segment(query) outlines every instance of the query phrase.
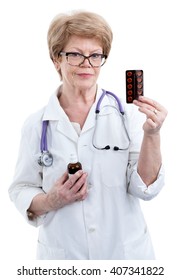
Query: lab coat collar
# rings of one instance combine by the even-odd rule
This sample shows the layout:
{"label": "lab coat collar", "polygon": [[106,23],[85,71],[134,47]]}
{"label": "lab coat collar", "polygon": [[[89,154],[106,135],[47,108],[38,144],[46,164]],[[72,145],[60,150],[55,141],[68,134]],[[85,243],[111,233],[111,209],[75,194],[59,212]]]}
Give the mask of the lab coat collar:
{"label": "lab coat collar", "polygon": [[86,120],[82,129],[82,132],[80,133],[84,133],[95,126],[95,120],[96,116],[95,113],[96,105],[102,93],[102,89],[98,88],[95,101],[90,110]]}
{"label": "lab coat collar", "polygon": [[[78,138],[78,136],[69,119],[60,105],[58,99],[58,97],[59,87],[50,98],[48,103],[45,109],[43,117],[43,120],[56,121],[58,121],[57,129],[59,132],[64,134],[65,136],[74,141],[77,142]],[[96,105],[102,93],[102,89],[98,88],[95,102],[92,106],[86,120],[81,133],[84,133],[95,126],[95,119],[96,117],[95,113]],[[103,106],[103,104],[107,104],[109,98],[105,96],[102,102],[101,106]]]}
{"label": "lab coat collar", "polygon": [[50,98],[48,103],[45,109],[44,113],[43,120],[48,120],[52,121],[59,120],[63,118],[65,118],[66,119],[67,117],[64,111],[60,105],[59,102],[58,97],[59,87],[53,94]]}
{"label": "lab coat collar", "polygon": [[71,123],[69,120],[68,116],[67,116],[62,108],[59,103],[58,97],[59,87],[50,98],[48,103],[45,109],[43,117],[43,120],[56,121],[57,121],[57,125],[56,127],[57,131],[61,133],[71,140],[75,142],[77,142],[78,138],[78,136]]}

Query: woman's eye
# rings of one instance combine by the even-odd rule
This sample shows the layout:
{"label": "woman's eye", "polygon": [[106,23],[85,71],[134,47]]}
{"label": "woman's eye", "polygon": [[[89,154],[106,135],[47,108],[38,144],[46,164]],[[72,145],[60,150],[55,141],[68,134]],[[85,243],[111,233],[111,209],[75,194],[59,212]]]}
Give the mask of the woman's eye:
{"label": "woman's eye", "polygon": [[70,56],[73,57],[80,57],[82,55],[78,53],[71,53]]}
{"label": "woman's eye", "polygon": [[94,59],[100,59],[101,58],[101,54],[95,54],[97,53],[93,54],[90,56]]}
{"label": "woman's eye", "polygon": [[97,58],[99,57],[99,54],[92,54],[92,57]]}

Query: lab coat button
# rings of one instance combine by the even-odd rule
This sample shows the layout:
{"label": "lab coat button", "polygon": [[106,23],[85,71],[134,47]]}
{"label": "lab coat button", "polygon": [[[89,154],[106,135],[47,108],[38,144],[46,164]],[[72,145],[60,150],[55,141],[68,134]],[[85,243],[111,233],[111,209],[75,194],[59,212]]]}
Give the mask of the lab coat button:
{"label": "lab coat button", "polygon": [[144,194],[148,195],[149,193],[149,192],[148,188],[144,190]]}
{"label": "lab coat button", "polygon": [[93,186],[89,181],[87,188],[88,186],[88,190],[90,190]]}
{"label": "lab coat button", "polygon": [[89,233],[91,233],[95,232],[95,228],[94,227],[90,227],[92,228],[89,228]]}

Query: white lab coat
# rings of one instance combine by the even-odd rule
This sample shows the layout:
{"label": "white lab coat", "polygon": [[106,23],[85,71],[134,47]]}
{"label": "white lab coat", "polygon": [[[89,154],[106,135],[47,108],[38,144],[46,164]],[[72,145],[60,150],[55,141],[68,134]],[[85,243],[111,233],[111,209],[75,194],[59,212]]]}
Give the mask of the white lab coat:
{"label": "white lab coat", "polygon": [[[23,127],[18,159],[13,182],[9,189],[10,198],[29,223],[35,226],[40,226],[37,248],[37,259],[94,259],[98,260],[109,259],[154,259],[154,254],[149,233],[140,206],[139,199],[149,200],[156,196],[164,185],[164,171],[161,167],[157,180],[147,188],[137,173],[137,162],[142,136],[142,124],[144,118],[134,105],[123,104],[125,109],[126,125],[131,140],[129,149],[121,151],[105,150],[98,150],[93,147],[92,140],[97,141],[99,146],[110,144],[123,146],[125,139],[123,135],[124,131],[123,126],[119,129],[116,121],[119,116],[115,113],[113,117],[107,113],[110,108],[106,107],[94,134],[95,122],[95,106],[102,90],[98,89],[96,101],[89,113],[87,119],[79,136],[58,102],[57,91],[50,99],[48,105],[28,118]],[[77,201],[58,210],[50,212],[38,218],[34,221],[29,221],[26,212],[34,196],[40,193],[47,192],[58,178],[64,173],[69,162],[69,157],[71,153],[76,154],[84,169],[88,174],[88,197],[83,201]],[[38,165],[38,158],[40,154],[40,142],[42,126],[42,120],[49,120],[47,135],[49,151],[53,154],[54,161],[52,167],[42,167]],[[104,97],[101,107],[109,104],[114,105],[115,101],[110,97]],[[116,135],[118,140],[116,144]]]}

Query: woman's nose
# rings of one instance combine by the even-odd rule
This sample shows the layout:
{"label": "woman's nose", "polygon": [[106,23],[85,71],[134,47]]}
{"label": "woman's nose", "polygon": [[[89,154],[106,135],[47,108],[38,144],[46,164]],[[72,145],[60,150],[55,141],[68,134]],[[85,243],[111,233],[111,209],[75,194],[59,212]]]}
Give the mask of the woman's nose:
{"label": "woman's nose", "polygon": [[86,67],[91,67],[92,66],[89,60],[89,58],[84,58],[83,62],[79,65],[81,66]]}

